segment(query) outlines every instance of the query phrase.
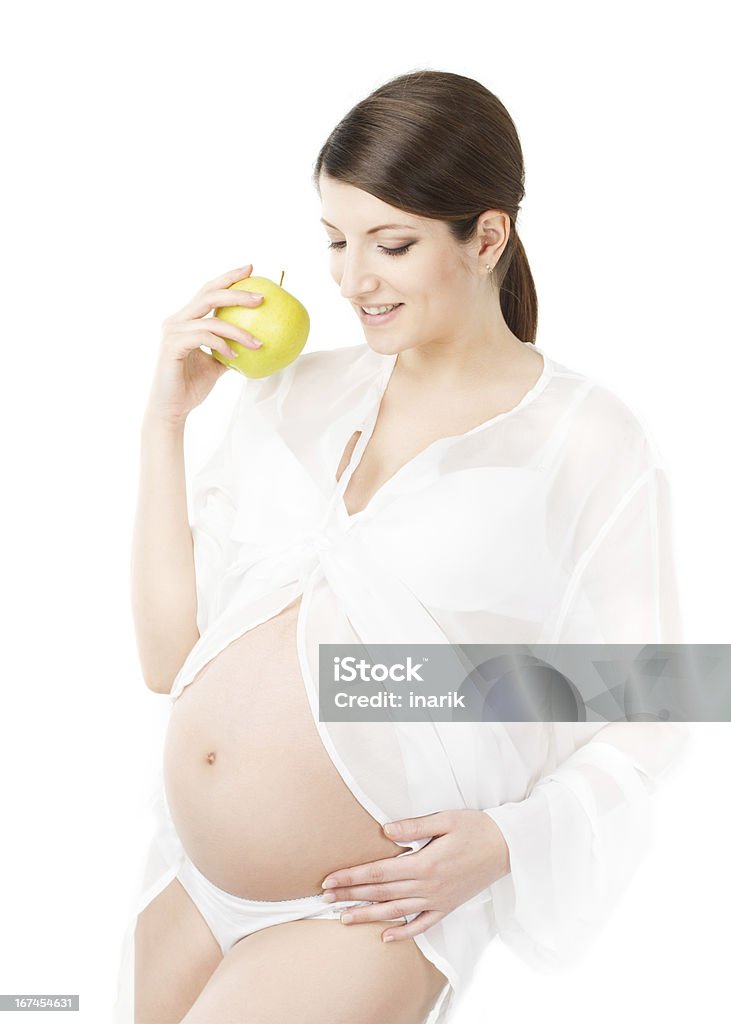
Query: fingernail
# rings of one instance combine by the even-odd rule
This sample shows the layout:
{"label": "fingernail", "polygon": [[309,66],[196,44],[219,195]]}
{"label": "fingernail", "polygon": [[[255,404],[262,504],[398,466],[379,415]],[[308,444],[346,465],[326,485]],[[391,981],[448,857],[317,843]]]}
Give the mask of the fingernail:
{"label": "fingernail", "polygon": [[388,935],[384,936],[382,941],[384,942],[388,942],[393,941],[395,937],[392,935]]}
{"label": "fingernail", "polygon": [[335,881],[334,877],[327,877],[322,883],[322,888],[331,887],[335,885]]}
{"label": "fingernail", "polygon": [[256,293],[250,292],[252,293],[248,293],[253,297],[259,299],[264,299],[264,295],[260,293]]}
{"label": "fingernail", "polygon": [[259,341],[256,339],[252,339],[252,341],[256,348],[257,348],[261,347],[263,343]]}
{"label": "fingernail", "polygon": [[344,913],[346,914],[342,914],[340,918],[341,922],[346,923],[346,924],[352,921],[353,919],[353,915],[348,913]]}
{"label": "fingernail", "polygon": [[337,894],[333,892],[328,892],[324,894],[323,899],[326,902],[335,902],[337,899]]}

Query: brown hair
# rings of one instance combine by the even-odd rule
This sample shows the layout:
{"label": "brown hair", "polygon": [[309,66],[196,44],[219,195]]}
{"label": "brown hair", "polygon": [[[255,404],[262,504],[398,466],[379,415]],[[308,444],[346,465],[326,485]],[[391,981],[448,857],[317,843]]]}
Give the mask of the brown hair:
{"label": "brown hair", "polygon": [[319,194],[320,173],[358,188],[405,212],[446,222],[456,242],[463,243],[473,240],[479,215],[489,208],[506,212],[510,219],[510,237],[493,273],[500,293],[501,312],[511,332],[524,342],[535,343],[537,320],[537,296],[527,257],[514,225],[524,192],[524,169],[522,151],[515,125],[500,100],[476,80],[450,72],[418,70],[390,79],[351,109],[330,133],[315,162],[313,178]]}

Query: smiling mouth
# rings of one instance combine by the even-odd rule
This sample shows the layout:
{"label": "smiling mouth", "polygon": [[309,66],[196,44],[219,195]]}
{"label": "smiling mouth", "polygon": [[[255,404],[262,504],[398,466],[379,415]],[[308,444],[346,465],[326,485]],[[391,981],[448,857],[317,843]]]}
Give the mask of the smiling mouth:
{"label": "smiling mouth", "polygon": [[[403,306],[403,302],[393,304],[382,304],[378,306],[370,306],[366,308],[359,305],[357,307],[360,317],[365,324],[377,324],[386,322],[394,317],[398,311]],[[369,312],[366,310],[385,310],[382,312]]]}

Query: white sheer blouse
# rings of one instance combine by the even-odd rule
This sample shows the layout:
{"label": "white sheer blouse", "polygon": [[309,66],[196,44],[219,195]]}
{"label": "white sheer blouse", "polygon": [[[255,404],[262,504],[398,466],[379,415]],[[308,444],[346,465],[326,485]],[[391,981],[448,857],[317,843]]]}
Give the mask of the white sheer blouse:
{"label": "white sheer blouse", "polygon": [[[498,934],[526,963],[548,970],[581,955],[607,919],[652,838],[650,797],[658,779],[679,756],[688,727],[673,723],[318,722],[318,647],[319,643],[682,643],[674,564],[668,479],[653,441],[637,415],[609,389],[547,357],[539,380],[517,406],[464,433],[436,440],[395,473],[360,512],[348,515],[342,496],[370,438],[396,356],[382,356],[362,344],[334,350],[305,352],[290,366],[268,378],[243,380],[225,435],[191,484],[189,505],[197,581],[199,639],[182,666],[169,695],[174,702],[203,666],[230,642],[302,596],[297,629],[298,655],[315,723],[328,754],[350,790],[379,823],[453,808],[481,808],[497,822],[510,848],[511,872],[414,939],[450,981],[428,1024],[449,1020],[489,940]],[[175,874],[183,852],[170,822],[161,777],[151,809],[151,839],[141,858],[137,893],[122,950],[116,1024],[132,1024],[133,919]],[[354,431],[362,431],[346,470],[336,483],[335,470]],[[428,840],[400,844],[416,850]]]}

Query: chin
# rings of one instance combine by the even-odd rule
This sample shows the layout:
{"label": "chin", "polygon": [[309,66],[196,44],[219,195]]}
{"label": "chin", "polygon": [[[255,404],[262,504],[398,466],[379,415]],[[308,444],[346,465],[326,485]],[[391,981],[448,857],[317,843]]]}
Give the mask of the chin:
{"label": "chin", "polygon": [[379,337],[377,330],[371,333],[366,330],[364,333],[364,340],[374,352],[383,355],[391,355],[401,351],[405,346],[401,345],[394,339],[388,339],[381,334]]}

